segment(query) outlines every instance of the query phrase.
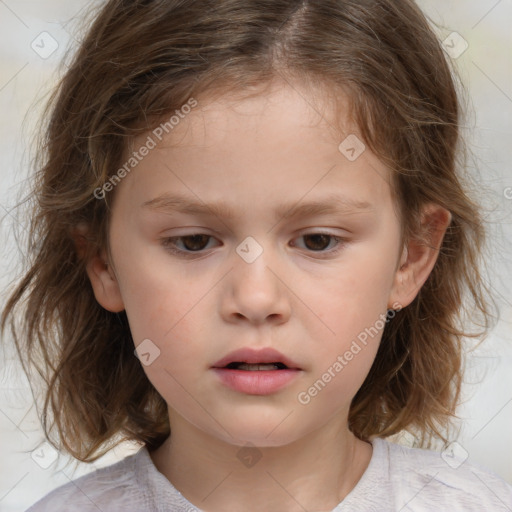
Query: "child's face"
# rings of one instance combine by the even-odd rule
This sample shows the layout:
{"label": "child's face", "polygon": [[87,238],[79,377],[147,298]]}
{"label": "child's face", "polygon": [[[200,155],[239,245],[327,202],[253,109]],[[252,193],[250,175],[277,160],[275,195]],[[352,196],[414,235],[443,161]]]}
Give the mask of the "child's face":
{"label": "child's face", "polygon": [[[152,133],[139,137],[134,146],[135,151],[147,142],[149,134],[158,143],[116,188],[110,233],[112,260],[119,289],[94,287],[98,299],[109,310],[126,310],[135,344],[147,340],[144,359],[154,360],[143,369],[170,408],[171,430],[182,424],[233,444],[280,445],[295,441],[323,426],[345,428],[350,403],[372,365],[379,343],[387,309],[404,307],[413,297],[400,291],[400,227],[390,190],[390,173],[368,149],[353,162],[337,148],[341,144],[311,101],[289,87],[278,87],[265,95],[236,102],[199,103],[160,143]],[[276,375],[284,370],[266,370],[266,385],[256,371],[214,370],[213,365],[232,351],[248,347],[257,350],[270,346],[294,362],[299,369]],[[182,198],[176,210],[151,208],[144,203],[166,195]],[[291,205],[301,208],[312,202],[324,204],[325,212],[303,211],[301,215],[286,217]],[[233,216],[211,215],[207,207],[222,202]],[[172,253],[165,240],[172,237],[190,237],[173,241],[178,250],[188,251],[189,257]],[[206,212],[179,211],[187,202],[199,205]],[[227,385],[222,375],[234,375],[235,389]],[[348,124],[345,136],[358,131]],[[312,235],[325,232],[329,237]],[[287,383],[279,388],[280,378]]]}

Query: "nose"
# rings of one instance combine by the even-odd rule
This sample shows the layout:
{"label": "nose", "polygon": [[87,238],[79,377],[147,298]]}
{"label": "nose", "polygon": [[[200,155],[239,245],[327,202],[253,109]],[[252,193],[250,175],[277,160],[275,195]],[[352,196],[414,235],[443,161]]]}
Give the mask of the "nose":
{"label": "nose", "polygon": [[234,256],[234,265],[231,272],[226,277],[224,292],[221,303],[221,314],[225,320],[231,323],[235,322],[246,321],[252,324],[259,325],[268,322],[275,324],[285,323],[289,318],[291,313],[290,297],[292,293],[280,268],[270,256],[269,251],[264,251],[256,260],[249,263],[237,255]]}

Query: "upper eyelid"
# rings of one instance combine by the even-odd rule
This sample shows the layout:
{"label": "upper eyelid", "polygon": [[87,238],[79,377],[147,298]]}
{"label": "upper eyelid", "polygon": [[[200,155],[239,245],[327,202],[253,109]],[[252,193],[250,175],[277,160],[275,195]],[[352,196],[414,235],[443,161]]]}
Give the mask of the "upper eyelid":
{"label": "upper eyelid", "polygon": [[[330,237],[338,241],[337,245],[334,247],[338,247],[346,242],[347,237],[339,235],[325,231],[307,231],[299,234],[292,239],[294,239],[303,237],[308,235],[312,236],[317,235],[325,235]],[[163,242],[168,242],[185,238],[191,236],[203,235],[215,239],[216,237],[207,233],[197,232],[192,233],[161,238]],[[179,249],[174,246],[176,251],[186,254],[200,254],[206,249],[202,249],[198,251],[190,251],[182,249]],[[334,252],[336,249],[332,249],[329,251],[311,251],[314,252],[323,253]]]}
{"label": "upper eyelid", "polygon": [[[212,234],[204,232],[197,231],[178,235],[170,236],[163,236],[161,240],[167,240],[180,239],[199,235],[206,236],[212,238],[217,238],[217,235]],[[303,231],[293,237],[298,238],[309,235],[325,235],[330,236],[334,238],[341,238],[339,239],[347,238],[347,236],[330,232],[325,230],[318,231]]]}

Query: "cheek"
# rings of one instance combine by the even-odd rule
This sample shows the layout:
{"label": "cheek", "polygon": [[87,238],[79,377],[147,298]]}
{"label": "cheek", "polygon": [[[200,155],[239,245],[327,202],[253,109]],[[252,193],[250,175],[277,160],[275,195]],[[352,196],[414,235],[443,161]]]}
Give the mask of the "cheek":
{"label": "cheek", "polygon": [[[318,290],[314,295],[309,292],[308,302],[314,304],[321,322],[312,316],[308,328],[313,341],[316,360],[313,370],[313,375],[317,382],[325,399],[332,400],[332,404],[340,403],[340,393],[346,399],[354,396],[366,377],[374,361],[386,323],[387,304],[394,277],[394,258],[375,257],[379,252],[364,251],[346,260],[347,264],[337,275],[325,280],[322,286],[314,285],[304,287],[304,293],[308,290]],[[319,391],[312,390],[313,395]]]}
{"label": "cheek", "polygon": [[206,325],[201,300],[212,286],[209,280],[195,279],[181,272],[173,271],[172,267],[158,255],[154,258],[148,250],[148,255],[132,253],[129,258],[124,259],[119,271],[123,285],[122,291],[127,317],[134,342],[137,346],[145,340],[151,340],[150,347],[156,346],[155,350],[158,356],[150,365],[144,365],[143,369],[154,386],[167,397],[183,395],[182,385],[186,385],[186,381],[202,370],[205,365],[204,342]]}
{"label": "cheek", "polygon": [[144,293],[133,297],[126,304],[126,311],[132,335],[136,345],[145,339],[150,339],[161,351],[160,361],[166,361],[166,367],[170,369],[178,368],[182,365],[194,362],[198,364],[197,355],[200,351],[197,340],[201,340],[201,326],[205,323],[198,316],[199,310],[196,306],[198,301],[194,293],[184,294],[172,289],[156,289],[152,287],[144,299]]}
{"label": "cheek", "polygon": [[347,258],[346,263],[336,275],[332,275],[321,285],[316,281],[304,290],[319,290],[313,296],[309,293],[311,304],[318,304],[319,316],[330,329],[332,337],[341,337],[345,340],[354,338],[363,330],[372,326],[376,323],[380,315],[386,313],[389,296],[394,280],[394,259],[376,258],[375,253],[368,255],[362,251]]}
{"label": "cheek", "polygon": [[[152,341],[149,346],[159,354],[147,365],[143,365],[143,369],[150,381],[168,403],[173,403],[179,408],[187,407],[192,409],[197,406],[187,391],[192,392],[190,382],[198,382],[194,386],[193,396],[199,396],[208,390],[201,389],[200,375],[205,366],[204,347],[200,343],[203,338],[200,333],[205,320],[201,321],[199,308],[195,307],[198,301],[194,292],[190,290],[186,293],[180,292],[177,287],[167,286],[161,279],[157,282],[138,279],[134,279],[134,284],[138,281],[138,289],[141,293],[131,294],[126,303],[126,311],[132,335],[136,345],[148,339]],[[201,298],[199,290],[197,294]]]}
{"label": "cheek", "polygon": [[[310,330],[312,341],[309,352],[316,354],[311,369],[311,378],[307,380],[296,398],[301,407],[306,407],[309,415],[328,418],[343,409],[347,411],[351,401],[363,383],[375,359],[386,323],[386,295],[382,292],[386,289],[387,279],[380,282],[368,278],[366,282],[353,275],[348,279],[340,279],[330,288],[330,292],[315,303],[323,306],[322,321],[328,327],[310,324]],[[375,291],[380,287],[381,294]]]}
{"label": "cheek", "polygon": [[171,264],[170,257],[162,247],[151,245],[134,237],[131,241],[128,232],[126,237],[119,237],[115,248],[119,257],[115,258],[120,287],[133,338],[136,344],[145,338],[154,339],[156,343],[172,338],[173,334],[188,323],[182,321],[195,307],[204,293],[206,286],[203,281],[188,275],[179,267]]}

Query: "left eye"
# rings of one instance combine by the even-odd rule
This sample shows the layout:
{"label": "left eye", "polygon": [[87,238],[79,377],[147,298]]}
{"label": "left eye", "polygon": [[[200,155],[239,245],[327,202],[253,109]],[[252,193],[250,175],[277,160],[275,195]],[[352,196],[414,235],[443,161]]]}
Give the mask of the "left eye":
{"label": "left eye", "polygon": [[[162,239],[162,245],[171,253],[186,257],[192,256],[195,253],[200,253],[208,248],[209,239],[215,239],[210,235],[198,233],[190,235],[171,237]],[[344,240],[341,238],[328,233],[311,233],[299,236],[297,239],[304,239],[305,243],[305,249],[312,252],[326,254],[331,254],[336,253],[342,249]],[[327,248],[334,242],[334,246],[330,249]]]}
{"label": "left eye", "polygon": [[[163,241],[163,245],[173,252],[198,252],[205,249],[206,244],[207,246],[208,239],[213,238],[209,235],[203,234],[194,234],[190,235],[175,237],[165,238]],[[177,249],[175,241],[182,241],[184,249]]]}
{"label": "left eye", "polygon": [[330,245],[330,242],[334,240],[336,242],[335,247],[339,246],[341,239],[330,234],[324,233],[315,233],[311,234],[305,234],[298,238],[303,238],[306,242],[306,248],[315,252],[324,252],[326,248]]}

